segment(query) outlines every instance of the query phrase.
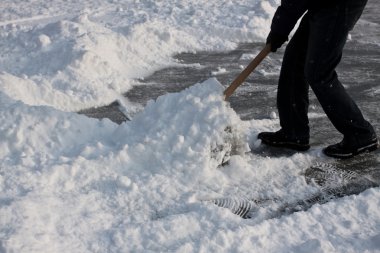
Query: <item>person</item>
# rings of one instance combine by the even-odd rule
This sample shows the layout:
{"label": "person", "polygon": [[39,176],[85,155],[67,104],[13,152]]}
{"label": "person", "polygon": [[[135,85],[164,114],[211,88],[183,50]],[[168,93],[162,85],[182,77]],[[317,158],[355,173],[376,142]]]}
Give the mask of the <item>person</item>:
{"label": "person", "polygon": [[324,111],[334,126],[343,136],[343,140],[337,144],[331,145],[323,149],[323,153],[328,156],[338,158],[347,158],[352,157],[363,152],[377,150],[379,143],[375,131],[371,124],[363,118],[361,111],[353,100],[348,94],[339,80],[335,69],[341,59],[344,46],[348,35],[361,15],[368,0],[282,0],[273,17],[270,32],[267,38],[267,44],[270,44],[272,52],[276,52],[288,39],[289,34],[301,17],[301,21],[296,31],[286,47],[281,68],[278,84],[277,103],[281,129],[276,132],[265,132],[259,133],[258,137],[263,143],[268,145],[288,148],[300,151],[305,151],[309,149],[309,123],[307,114],[309,102],[308,94],[310,85]]}

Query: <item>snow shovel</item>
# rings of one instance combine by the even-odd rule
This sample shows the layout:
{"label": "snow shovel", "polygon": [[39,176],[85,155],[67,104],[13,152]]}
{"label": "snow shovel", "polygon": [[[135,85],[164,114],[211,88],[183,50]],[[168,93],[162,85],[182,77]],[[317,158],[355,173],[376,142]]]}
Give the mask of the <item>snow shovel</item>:
{"label": "snow shovel", "polygon": [[227,100],[233,93],[245,80],[255,69],[262,61],[271,51],[271,47],[268,43],[260,52],[251,62],[236,78],[227,89],[224,90],[224,99]]}

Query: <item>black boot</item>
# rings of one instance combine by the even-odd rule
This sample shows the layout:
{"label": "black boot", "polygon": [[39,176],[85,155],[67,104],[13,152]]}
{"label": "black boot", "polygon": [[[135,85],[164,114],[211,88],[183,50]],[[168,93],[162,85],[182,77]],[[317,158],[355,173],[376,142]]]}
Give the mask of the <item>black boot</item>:
{"label": "black boot", "polygon": [[308,138],[294,138],[290,137],[285,134],[284,134],[282,130],[280,130],[276,132],[263,132],[259,133],[257,138],[262,140],[262,144],[263,143],[270,146],[281,147],[287,148],[299,151],[305,151],[309,149],[310,147]]}
{"label": "black boot", "polygon": [[345,138],[340,142],[336,144],[332,145],[329,146],[324,149],[323,148],[323,153],[327,156],[331,157],[344,159],[353,157],[361,153],[374,151],[375,150],[379,147],[379,143],[377,138],[376,136],[372,136],[372,138],[368,139],[361,139],[357,138],[353,140],[351,139]]}

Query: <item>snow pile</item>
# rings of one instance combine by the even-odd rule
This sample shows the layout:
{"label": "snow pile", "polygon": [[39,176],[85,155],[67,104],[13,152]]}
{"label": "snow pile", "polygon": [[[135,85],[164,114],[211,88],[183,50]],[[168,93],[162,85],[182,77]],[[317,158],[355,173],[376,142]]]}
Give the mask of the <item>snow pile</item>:
{"label": "snow pile", "polygon": [[[242,129],[241,122],[236,114],[222,98],[223,87],[215,80],[209,80],[181,93],[168,95],[148,104],[144,111],[131,122],[118,126],[107,120],[99,121],[75,114],[56,111],[48,107],[31,107],[2,96],[3,105],[0,112],[1,128],[0,135],[2,139],[0,156],[2,172],[0,183],[0,189],[2,193],[0,210],[1,216],[0,232],[7,249],[32,251],[61,252],[70,249],[74,252],[85,252],[85,248],[108,227],[123,222],[127,224],[155,219],[159,212],[171,205],[183,206],[188,200],[195,186],[217,172],[214,171],[232,152],[246,151],[244,135],[237,129]],[[13,227],[16,221],[18,227]]]}
{"label": "snow pile", "polygon": [[[188,171],[195,163],[198,171],[205,167],[214,168],[228,160],[231,152],[235,154],[244,152],[247,148],[245,140],[242,135],[244,125],[236,114],[223,99],[222,95],[224,87],[213,78],[201,84],[198,84],[180,93],[169,94],[158,98],[156,102],[150,101],[142,113],[137,115],[130,124],[126,124],[118,129],[118,139],[129,135],[128,144],[139,147],[131,152],[137,155],[142,152],[147,157],[158,159],[153,163],[155,168],[161,172],[166,166],[174,165],[172,173],[179,170]],[[208,164],[200,165],[199,162],[204,161],[209,162],[212,157],[216,161],[214,165]],[[135,144],[144,142],[144,147]],[[156,157],[157,150],[162,157]]]}
{"label": "snow pile", "polygon": [[[83,14],[74,20],[60,21],[19,34],[6,43],[3,48],[8,54],[3,59],[1,66],[6,72],[0,75],[0,83],[2,90],[12,97],[23,101],[28,104],[35,105],[43,104],[50,105],[63,110],[76,110],[88,106],[92,106],[113,101],[125,90],[131,87],[131,79],[144,69],[153,64],[154,59],[150,60],[141,54],[130,54],[131,48],[129,41],[124,37],[96,23],[89,21],[87,15]],[[18,57],[18,61],[13,61],[14,57]]]}

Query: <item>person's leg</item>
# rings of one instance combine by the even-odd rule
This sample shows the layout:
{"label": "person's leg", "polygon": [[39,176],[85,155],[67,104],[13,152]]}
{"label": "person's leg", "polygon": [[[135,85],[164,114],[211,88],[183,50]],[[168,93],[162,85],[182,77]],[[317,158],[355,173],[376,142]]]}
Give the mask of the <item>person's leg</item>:
{"label": "person's leg", "polygon": [[[353,27],[362,13],[367,0],[348,0],[343,2],[332,8],[324,9],[310,12],[310,28],[309,43],[305,67],[305,78],[312,88],[329,119],[338,131],[344,135],[344,141],[338,148],[345,144],[347,150],[338,151],[349,153],[347,157],[355,155],[355,150],[348,149],[356,149],[361,146],[365,146],[376,138],[373,128],[364,118],[360,110],[356,104],[348,94],[343,86],[338,79],[335,69],[341,59],[344,46],[349,32]],[[327,148],[327,155],[334,156]],[[346,155],[342,154],[342,158]]]}
{"label": "person's leg", "polygon": [[303,18],[297,30],[287,46],[284,55],[278,84],[277,99],[277,106],[279,114],[280,124],[282,131],[287,134],[290,138],[294,139],[309,140],[309,121],[307,116],[309,103],[309,84],[305,81],[304,70],[305,62],[308,44],[309,32],[309,16],[307,13]]}
{"label": "person's leg", "polygon": [[304,68],[307,49],[308,44],[309,28],[308,13],[303,18],[295,34],[287,45],[283,59],[278,85],[277,98],[277,106],[279,115],[281,130],[277,132],[264,132],[259,134],[258,137],[264,143],[268,145],[289,148],[301,151],[309,149],[309,123],[307,115],[309,102],[308,96],[309,86],[305,81],[304,72]]}

